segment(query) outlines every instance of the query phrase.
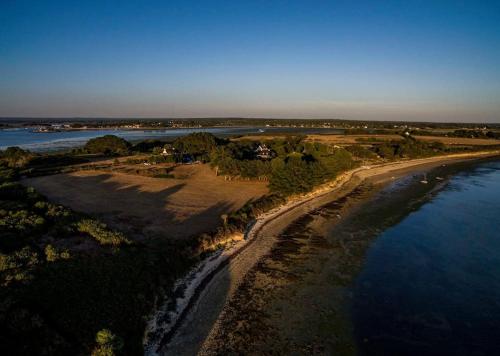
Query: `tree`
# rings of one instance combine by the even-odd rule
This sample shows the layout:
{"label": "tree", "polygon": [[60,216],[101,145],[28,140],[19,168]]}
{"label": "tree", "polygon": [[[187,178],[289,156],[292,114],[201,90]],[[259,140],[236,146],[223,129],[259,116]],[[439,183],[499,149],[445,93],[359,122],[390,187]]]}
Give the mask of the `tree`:
{"label": "tree", "polygon": [[174,141],[173,146],[181,155],[189,155],[196,159],[208,161],[210,158],[210,154],[217,146],[217,145],[223,141],[218,139],[210,133],[196,132],[191,134],[178,138]]}
{"label": "tree", "polygon": [[6,162],[8,167],[18,167],[23,166],[34,156],[30,152],[22,149],[19,147],[16,146],[12,147],[8,147],[4,152],[0,151],[0,158],[5,162]]}
{"label": "tree", "polygon": [[95,138],[88,141],[84,147],[84,150],[90,153],[96,154],[99,153],[108,155],[113,154],[127,154],[131,146],[130,143],[122,138],[112,135],[106,135],[104,136]]}
{"label": "tree", "polygon": [[115,352],[121,350],[123,347],[123,341],[108,329],[103,329],[96,333],[96,341],[97,345],[92,352],[92,356],[114,356]]}

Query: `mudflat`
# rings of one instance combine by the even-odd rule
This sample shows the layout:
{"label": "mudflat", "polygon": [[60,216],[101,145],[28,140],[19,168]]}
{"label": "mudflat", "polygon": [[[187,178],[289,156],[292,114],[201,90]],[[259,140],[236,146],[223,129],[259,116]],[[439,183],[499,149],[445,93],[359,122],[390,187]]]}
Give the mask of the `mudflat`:
{"label": "mudflat", "polygon": [[[244,286],[246,280],[251,277],[248,273],[271,251],[281,233],[292,223],[309,212],[326,204],[335,202],[352,192],[367,178],[373,184],[379,184],[407,174],[411,172],[426,170],[441,165],[469,159],[498,155],[499,151],[489,153],[460,154],[411,160],[359,168],[345,173],[338,177],[336,181],[328,184],[304,196],[293,199],[279,209],[270,212],[260,217],[247,235],[249,243],[243,246],[243,250],[235,255],[220,271],[207,282],[203,290],[198,296],[193,308],[188,312],[174,336],[160,344],[157,351],[161,354],[219,354],[221,350],[227,351],[236,344],[229,345],[229,339],[240,345],[240,338],[232,338],[239,331],[232,332],[227,327],[228,323],[232,325],[239,315],[238,300],[238,295],[249,293],[249,289]],[[263,296],[257,290],[257,299]],[[238,288],[243,284],[243,289]]]}

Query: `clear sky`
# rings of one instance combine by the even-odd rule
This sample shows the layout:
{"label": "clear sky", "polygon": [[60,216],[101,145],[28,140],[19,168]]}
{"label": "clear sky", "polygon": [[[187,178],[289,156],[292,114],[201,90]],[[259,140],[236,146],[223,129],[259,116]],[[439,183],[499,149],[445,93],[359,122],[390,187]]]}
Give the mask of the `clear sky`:
{"label": "clear sky", "polygon": [[0,116],[79,117],[196,117],[219,116],[274,117],[500,122],[500,1],[410,1],[180,1],[124,1],[88,0],[84,1],[0,0]]}

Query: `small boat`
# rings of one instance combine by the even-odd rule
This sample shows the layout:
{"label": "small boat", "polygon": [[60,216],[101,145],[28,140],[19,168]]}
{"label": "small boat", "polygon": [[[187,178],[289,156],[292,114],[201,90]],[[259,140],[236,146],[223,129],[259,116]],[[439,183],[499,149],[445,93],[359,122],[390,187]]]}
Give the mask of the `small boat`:
{"label": "small boat", "polygon": [[266,131],[262,129],[257,130],[261,133],[264,133]]}
{"label": "small boat", "polygon": [[440,181],[444,179],[445,178],[437,176],[436,179],[436,180],[440,180]]}
{"label": "small boat", "polygon": [[425,173],[424,176],[422,180],[420,182],[423,184],[428,184],[427,176]]}

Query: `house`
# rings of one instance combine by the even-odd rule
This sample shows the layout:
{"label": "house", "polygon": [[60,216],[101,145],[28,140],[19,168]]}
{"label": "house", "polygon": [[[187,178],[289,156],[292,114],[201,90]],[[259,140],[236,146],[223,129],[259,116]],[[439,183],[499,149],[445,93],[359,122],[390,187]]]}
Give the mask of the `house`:
{"label": "house", "polygon": [[261,159],[266,160],[272,158],[272,151],[264,144],[260,145],[255,149],[255,151],[256,157]]}
{"label": "house", "polygon": [[163,149],[162,153],[160,153],[164,156],[171,156],[175,154],[176,152],[175,148],[169,145],[166,145]]}

